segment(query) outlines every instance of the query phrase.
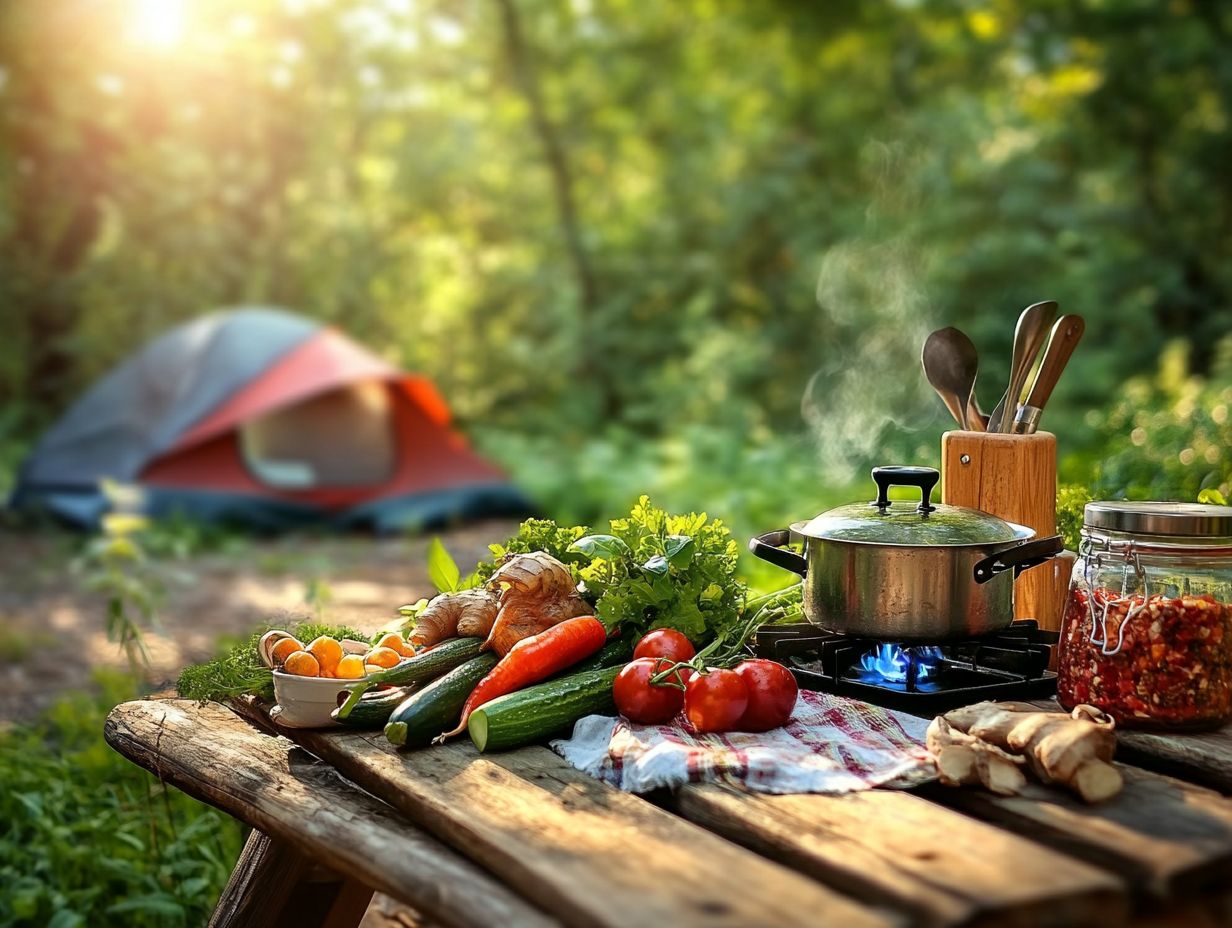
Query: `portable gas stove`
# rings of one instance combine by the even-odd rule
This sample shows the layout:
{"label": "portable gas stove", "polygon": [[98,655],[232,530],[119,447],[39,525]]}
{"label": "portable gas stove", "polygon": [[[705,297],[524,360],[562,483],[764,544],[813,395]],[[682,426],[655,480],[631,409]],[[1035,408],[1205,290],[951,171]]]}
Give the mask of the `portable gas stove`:
{"label": "portable gas stove", "polygon": [[801,687],[856,698],[885,707],[927,717],[955,707],[984,700],[1041,699],[1056,694],[1056,674],[1048,670],[1051,648],[1058,640],[1057,633],[1039,629],[1036,620],[1019,620],[1003,630],[980,637],[931,645],[905,645],[833,633],[807,623],[765,627],[757,633],[754,648],[759,655],[777,660],[789,667]]}

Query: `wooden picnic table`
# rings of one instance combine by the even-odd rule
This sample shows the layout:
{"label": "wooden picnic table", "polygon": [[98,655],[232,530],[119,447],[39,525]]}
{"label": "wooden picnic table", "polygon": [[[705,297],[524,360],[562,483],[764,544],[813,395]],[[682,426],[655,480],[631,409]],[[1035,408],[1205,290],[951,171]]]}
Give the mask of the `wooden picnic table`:
{"label": "wooden picnic table", "polygon": [[544,746],[480,756],[468,742],[399,753],[377,732],[273,730],[264,706],[252,700],[230,707],[179,700],[143,700],[118,705],[106,721],[106,738],[114,748],[168,783],[241,819],[254,828],[210,925],[354,926],[376,889],[412,906],[425,926],[753,926],[1132,925],[1207,928],[1232,924],[1232,799],[1232,731],[1186,736],[1122,735],[1124,793],[1106,804],[1090,807],[1057,790],[1035,787],[1021,797],[997,797],[974,788],[950,789],[934,784],[914,791],[874,790],[844,795],[763,796],[709,783],[645,798],[625,794],[578,771]]}

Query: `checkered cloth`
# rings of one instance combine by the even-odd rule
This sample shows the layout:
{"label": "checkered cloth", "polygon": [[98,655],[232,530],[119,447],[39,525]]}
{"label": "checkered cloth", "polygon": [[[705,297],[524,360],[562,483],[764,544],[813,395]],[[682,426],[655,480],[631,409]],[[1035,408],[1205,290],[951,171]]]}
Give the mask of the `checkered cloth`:
{"label": "checkered cloth", "polygon": [[881,786],[904,788],[935,778],[935,767],[923,744],[928,721],[842,697],[810,691],[800,691],[791,722],[783,728],[764,733],[699,734],[681,717],[669,725],[645,726],[606,716],[589,716],[578,721],[571,738],[553,741],[551,747],[572,765],[623,790],[639,793],[659,788],[675,788],[690,782],[722,782],[765,793],[841,793]]}

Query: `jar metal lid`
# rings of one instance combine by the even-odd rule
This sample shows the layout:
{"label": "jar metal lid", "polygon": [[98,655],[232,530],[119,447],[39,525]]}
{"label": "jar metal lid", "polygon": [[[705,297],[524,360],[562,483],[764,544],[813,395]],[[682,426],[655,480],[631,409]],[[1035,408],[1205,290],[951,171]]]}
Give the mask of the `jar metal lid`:
{"label": "jar metal lid", "polygon": [[1090,530],[1103,530],[1138,535],[1179,538],[1232,538],[1232,507],[1193,503],[1167,502],[1125,502],[1108,501],[1087,503],[1084,512],[1084,528]]}

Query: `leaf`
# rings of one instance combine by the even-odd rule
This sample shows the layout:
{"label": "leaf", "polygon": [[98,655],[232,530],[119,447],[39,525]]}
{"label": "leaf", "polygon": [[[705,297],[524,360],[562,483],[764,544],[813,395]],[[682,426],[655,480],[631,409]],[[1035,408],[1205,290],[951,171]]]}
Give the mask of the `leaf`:
{"label": "leaf", "polygon": [[47,923],[47,928],[78,928],[86,923],[83,916],[69,909],[59,909],[51,918]]}
{"label": "leaf", "polygon": [[1202,504],[1206,504],[1222,506],[1228,505],[1227,500],[1218,488],[1207,488],[1200,491],[1198,495],[1197,501]]}
{"label": "leaf", "polygon": [[154,915],[163,915],[175,918],[183,918],[184,908],[175,897],[163,892],[156,892],[131,897],[108,907],[107,914],[120,914],[128,912],[139,912]]}
{"label": "leaf", "polygon": [[660,576],[667,575],[669,568],[669,561],[664,555],[656,555],[641,565],[643,569],[650,573]]}
{"label": "leaf", "polygon": [[438,591],[442,593],[451,593],[457,591],[460,578],[460,571],[455,561],[445,548],[439,538],[433,538],[428,547],[428,572],[431,580]]}
{"label": "leaf", "polygon": [[632,554],[627,544],[619,538],[612,535],[602,534],[595,534],[580,538],[571,544],[569,549],[578,551],[592,558],[601,558],[611,561]]}
{"label": "leaf", "polygon": [[693,537],[684,535],[668,535],[665,541],[664,553],[667,560],[672,566],[680,568],[688,566],[692,559],[696,548]]}
{"label": "leaf", "polygon": [[113,833],[115,838],[131,847],[139,853],[145,853],[145,846],[143,842],[135,836],[122,831],[118,831]]}

